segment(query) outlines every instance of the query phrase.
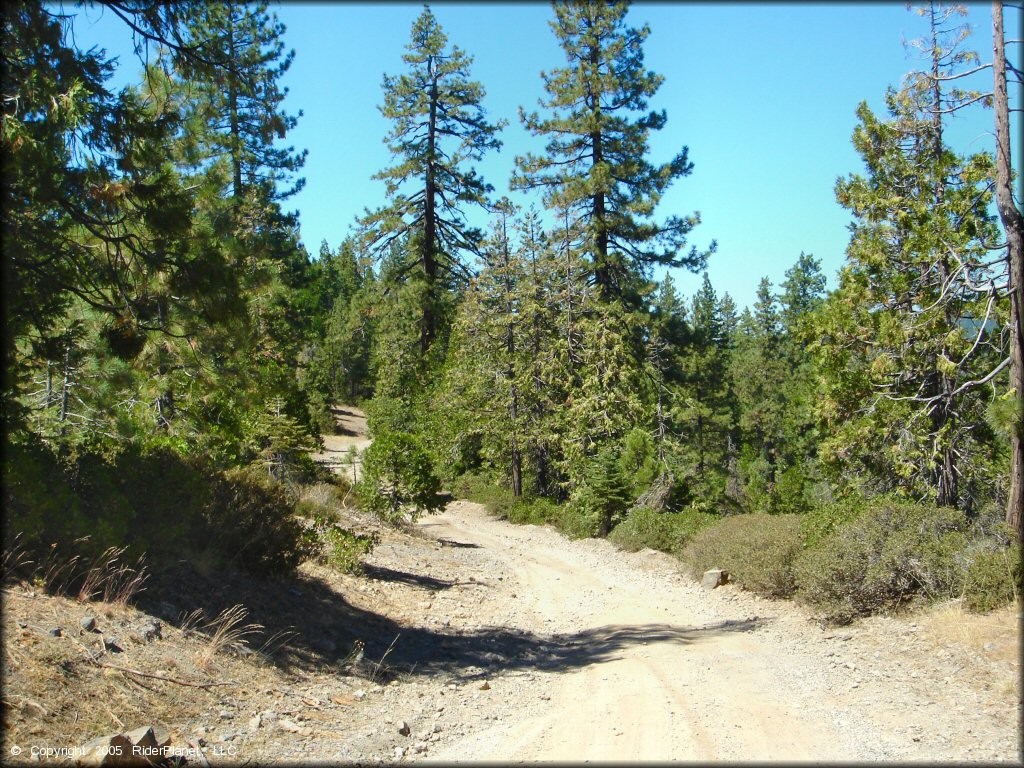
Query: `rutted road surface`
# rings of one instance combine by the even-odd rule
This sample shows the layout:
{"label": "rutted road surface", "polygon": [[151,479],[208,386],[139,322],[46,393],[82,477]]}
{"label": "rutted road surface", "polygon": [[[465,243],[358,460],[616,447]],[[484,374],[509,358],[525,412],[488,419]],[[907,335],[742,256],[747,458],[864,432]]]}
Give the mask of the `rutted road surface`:
{"label": "rutted road surface", "polygon": [[455,633],[477,634],[498,627],[547,639],[539,647],[497,643],[496,665],[487,672],[487,693],[472,694],[480,726],[430,745],[428,760],[572,761],[945,759],[1019,760],[1016,730],[1019,702],[1008,667],[986,670],[1010,683],[1001,691],[971,672],[966,659],[945,661],[916,641],[917,625],[897,619],[874,619],[844,630],[823,630],[795,605],[758,599],[728,586],[709,593],[680,573],[677,561],[658,552],[621,553],[602,540],[569,541],[551,529],[507,524],[488,517],[479,505],[454,501],[445,513],[423,518],[418,527],[453,557],[437,561],[466,570],[446,574],[476,582],[471,600],[447,590],[435,593],[426,613]]}

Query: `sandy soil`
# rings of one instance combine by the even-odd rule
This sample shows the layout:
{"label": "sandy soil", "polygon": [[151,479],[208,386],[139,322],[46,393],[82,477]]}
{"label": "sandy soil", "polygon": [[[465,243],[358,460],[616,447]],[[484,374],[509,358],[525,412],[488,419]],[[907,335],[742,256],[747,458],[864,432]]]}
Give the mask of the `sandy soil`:
{"label": "sandy soil", "polygon": [[358,480],[361,463],[360,455],[371,442],[367,434],[367,417],[358,407],[347,405],[331,406],[336,422],[335,433],[322,435],[324,450],[310,454],[314,460],[327,466],[348,479],[353,483]]}

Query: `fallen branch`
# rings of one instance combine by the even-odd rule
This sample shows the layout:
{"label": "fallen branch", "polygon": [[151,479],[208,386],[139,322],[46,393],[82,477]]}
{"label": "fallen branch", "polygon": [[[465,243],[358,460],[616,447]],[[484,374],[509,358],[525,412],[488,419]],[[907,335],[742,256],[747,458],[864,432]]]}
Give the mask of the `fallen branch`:
{"label": "fallen branch", "polygon": [[209,688],[228,685],[239,685],[234,681],[219,681],[207,683],[192,682],[152,673],[148,673],[116,665],[93,661],[97,666],[110,669],[142,677],[160,680],[184,686],[200,688]]}

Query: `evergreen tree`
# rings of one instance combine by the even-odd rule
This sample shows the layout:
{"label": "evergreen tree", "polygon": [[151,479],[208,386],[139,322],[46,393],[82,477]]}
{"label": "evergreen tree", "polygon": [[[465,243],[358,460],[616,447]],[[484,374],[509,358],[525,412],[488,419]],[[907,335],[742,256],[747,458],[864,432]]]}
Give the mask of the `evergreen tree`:
{"label": "evergreen tree", "polygon": [[[1000,300],[985,258],[986,244],[998,238],[989,210],[993,162],[986,154],[962,158],[951,151],[943,139],[943,97],[939,87],[923,87],[920,79],[912,76],[901,90],[890,89],[886,99],[889,119],[881,120],[862,103],[853,142],[867,165],[868,177],[854,175],[837,183],[837,199],[856,216],[845,270],[825,312],[822,369],[827,375],[823,414],[832,436],[825,443],[832,468],[860,464],[883,489],[893,485],[919,498],[925,496],[940,504],[972,509],[984,487],[992,487],[991,467],[986,465],[984,409],[993,396],[994,361],[1001,359],[1000,340],[994,328],[1005,322],[1005,302]],[[934,28],[929,50],[936,67],[962,60],[945,47]],[[871,458],[864,453],[880,443],[892,448]]]}
{"label": "evergreen tree", "polygon": [[753,313],[745,309],[737,326],[735,350],[730,363],[730,374],[739,412],[738,424],[741,446],[740,472],[744,477],[745,492],[753,507],[762,511],[771,511],[774,507],[777,477],[780,471],[785,433],[784,425],[787,414],[785,386],[789,371],[781,355],[782,333],[780,318],[769,280],[763,277],[759,284]]}
{"label": "evergreen tree", "polygon": [[399,76],[385,76],[383,115],[394,123],[386,142],[398,163],[374,176],[384,181],[389,201],[384,207],[363,217],[367,243],[379,251],[398,239],[413,235],[407,260],[397,269],[399,279],[415,269],[421,273],[425,295],[420,317],[421,354],[425,354],[438,333],[440,318],[435,304],[436,294],[469,275],[465,254],[478,253],[481,234],[466,222],[467,205],[487,207],[487,194],[492,190],[468,164],[502,145],[496,137],[502,125],[488,123],[483,105],[484,87],[470,78],[471,57],[456,46],[449,47],[447,38],[432,12],[426,7],[412,27],[411,40],[402,59],[410,70]]}
{"label": "evergreen tree", "polygon": [[728,374],[731,340],[726,328],[736,320],[729,317],[730,303],[719,299],[706,273],[701,287],[693,297],[690,311],[692,335],[684,360],[684,380],[686,384],[687,398],[676,406],[677,416],[697,485],[706,493],[712,504],[724,494],[729,464],[734,452],[733,431],[736,421]]}
{"label": "evergreen tree", "polygon": [[658,264],[701,268],[707,256],[693,248],[682,254],[688,232],[700,221],[698,213],[688,217],[670,216],[661,224],[652,219],[656,205],[672,180],[689,174],[692,168],[686,147],[668,163],[653,166],[647,159],[649,133],[665,127],[665,112],[647,112],[649,98],[654,95],[664,78],[645,69],[642,46],[650,28],[630,28],[625,24],[628,2],[555,2],[552,27],[567,58],[566,66],[541,75],[549,98],[540,105],[551,113],[548,117],[519,110],[524,125],[532,134],[550,139],[542,155],[529,154],[518,158],[513,188],[543,189],[545,204],[562,211],[584,230],[593,278],[605,299],[624,298],[635,301],[639,281],[647,278],[651,265]]}

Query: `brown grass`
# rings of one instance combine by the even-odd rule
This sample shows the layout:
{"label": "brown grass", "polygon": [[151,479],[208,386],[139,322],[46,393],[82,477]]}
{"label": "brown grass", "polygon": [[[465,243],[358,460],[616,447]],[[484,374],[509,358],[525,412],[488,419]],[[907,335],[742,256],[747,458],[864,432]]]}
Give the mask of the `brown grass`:
{"label": "brown grass", "polygon": [[973,613],[964,609],[959,600],[948,601],[920,614],[918,620],[923,632],[942,645],[959,649],[964,663],[972,669],[973,674],[988,681],[995,690],[1020,700],[1021,604],[1019,598],[1013,605],[984,614]]}
{"label": "brown grass", "polygon": [[[101,628],[120,637],[124,653],[100,655],[100,635],[78,634],[77,624],[86,611],[74,596],[42,596],[25,582],[5,591],[2,621],[4,670],[2,694],[4,744],[64,747],[82,744],[98,736],[149,725],[165,727],[174,737],[191,734],[200,722],[206,722],[225,694],[244,700],[258,697],[267,690],[288,687],[288,682],[277,668],[226,655],[218,659],[215,676],[198,665],[216,643],[222,648],[246,628],[243,614],[217,618],[212,635],[185,634],[178,628],[164,625],[163,640],[149,643],[134,642],[129,628],[147,617],[131,607],[111,605],[98,612]],[[238,685],[202,689],[98,666],[90,658],[156,675],[202,683],[226,680],[237,681]],[[47,630],[54,626],[64,627],[63,637],[48,637]],[[250,708],[272,708],[273,702],[253,701]]]}

